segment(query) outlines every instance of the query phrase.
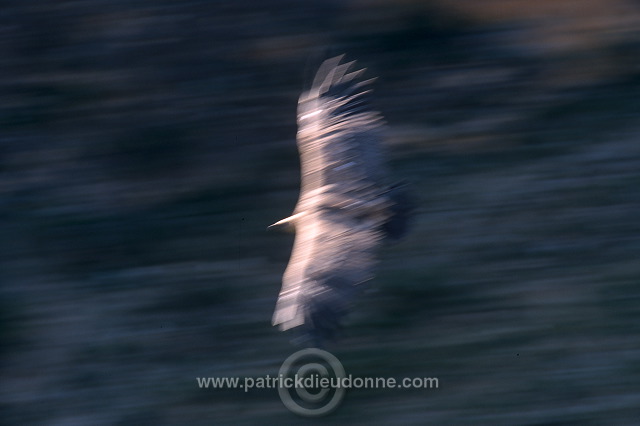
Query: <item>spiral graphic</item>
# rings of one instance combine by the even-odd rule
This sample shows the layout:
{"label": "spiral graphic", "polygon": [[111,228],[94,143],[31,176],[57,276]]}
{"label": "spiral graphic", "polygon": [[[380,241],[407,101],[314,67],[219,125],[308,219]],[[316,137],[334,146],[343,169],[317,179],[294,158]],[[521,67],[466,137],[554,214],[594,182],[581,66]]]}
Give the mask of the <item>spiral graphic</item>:
{"label": "spiral graphic", "polygon": [[338,359],[329,352],[315,348],[308,348],[290,355],[283,363],[279,371],[279,375],[283,380],[284,386],[280,386],[278,390],[281,400],[290,411],[296,414],[307,417],[317,417],[327,415],[336,409],[345,396],[346,389],[339,385],[340,381],[346,376],[344,368]]}

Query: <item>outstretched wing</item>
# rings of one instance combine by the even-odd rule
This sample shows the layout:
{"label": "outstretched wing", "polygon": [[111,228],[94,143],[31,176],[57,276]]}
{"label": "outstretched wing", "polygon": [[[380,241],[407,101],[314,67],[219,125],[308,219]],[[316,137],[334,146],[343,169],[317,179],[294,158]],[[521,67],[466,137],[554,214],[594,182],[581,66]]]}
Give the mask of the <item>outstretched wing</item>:
{"label": "outstretched wing", "polygon": [[367,185],[382,185],[386,172],[380,151],[382,117],[376,112],[370,110],[368,103],[371,91],[368,87],[375,79],[361,80],[364,69],[348,72],[355,62],[340,64],[343,55],[326,61],[321,65],[310,89],[299,98],[297,143],[301,159],[301,199],[304,194],[330,184],[347,185],[362,189]]}
{"label": "outstretched wing", "polygon": [[353,63],[340,64],[341,57],[326,60],[320,68],[309,91],[300,96],[298,112],[298,147],[301,159],[302,185],[299,200],[291,220],[297,232],[290,262],[283,277],[283,284],[272,322],[284,330],[302,325],[318,340],[331,336],[338,327],[340,320],[348,311],[361,284],[372,277],[376,251],[382,240],[383,227],[389,218],[391,201],[385,184],[386,174],[380,151],[380,116],[368,108],[367,99],[369,92],[366,87],[371,81],[359,80],[363,70],[348,72]]}

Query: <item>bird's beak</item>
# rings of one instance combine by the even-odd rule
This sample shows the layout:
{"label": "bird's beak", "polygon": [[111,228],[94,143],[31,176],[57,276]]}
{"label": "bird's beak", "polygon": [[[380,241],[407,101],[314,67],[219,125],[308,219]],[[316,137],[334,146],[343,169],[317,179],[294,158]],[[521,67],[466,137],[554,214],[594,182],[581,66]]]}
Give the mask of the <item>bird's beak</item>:
{"label": "bird's beak", "polygon": [[302,215],[305,212],[301,212],[281,220],[267,227],[267,229],[270,229],[274,227],[289,224]]}

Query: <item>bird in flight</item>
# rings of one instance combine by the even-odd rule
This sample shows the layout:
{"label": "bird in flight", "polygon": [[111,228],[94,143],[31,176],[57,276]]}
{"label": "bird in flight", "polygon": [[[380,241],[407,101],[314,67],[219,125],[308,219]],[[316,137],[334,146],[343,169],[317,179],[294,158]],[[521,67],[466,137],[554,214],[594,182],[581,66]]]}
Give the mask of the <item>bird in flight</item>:
{"label": "bird in flight", "polygon": [[380,114],[371,110],[368,104],[372,80],[362,80],[363,69],[351,71],[355,62],[342,63],[343,55],[327,60],[321,65],[309,90],[301,95],[298,105],[298,123],[297,144],[301,161],[301,190],[293,215],[270,226],[286,226],[294,229],[296,234],[290,261],[284,273],[282,286],[272,320],[281,330],[299,329],[309,344],[320,346],[328,339],[334,338],[342,320],[349,311],[365,283],[373,277],[377,251],[384,241],[397,239],[405,233],[411,205],[402,185],[388,185],[388,172],[381,150],[381,135],[383,120]]}

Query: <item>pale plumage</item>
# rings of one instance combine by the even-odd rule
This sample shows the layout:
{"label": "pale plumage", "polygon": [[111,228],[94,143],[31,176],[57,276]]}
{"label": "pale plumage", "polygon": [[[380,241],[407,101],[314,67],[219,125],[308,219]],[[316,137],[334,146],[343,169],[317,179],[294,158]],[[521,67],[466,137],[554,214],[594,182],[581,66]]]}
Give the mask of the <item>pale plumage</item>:
{"label": "pale plumage", "polygon": [[341,64],[341,56],[324,61],[317,73],[311,88],[300,97],[298,109],[298,128],[297,142],[301,160],[301,188],[299,200],[292,216],[277,223],[294,225],[296,236],[290,261],[284,274],[282,287],[273,318],[273,324],[285,330],[299,326],[317,344],[326,338],[332,337],[360,290],[361,284],[373,277],[377,249],[390,231],[395,234],[404,232],[408,206],[399,204],[404,197],[400,189],[388,186],[386,167],[382,159],[380,142],[382,122],[380,115],[369,110],[367,101],[370,91],[366,88],[373,80],[361,81],[362,70],[349,72],[354,62]]}

